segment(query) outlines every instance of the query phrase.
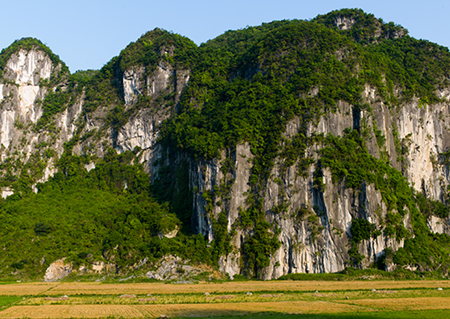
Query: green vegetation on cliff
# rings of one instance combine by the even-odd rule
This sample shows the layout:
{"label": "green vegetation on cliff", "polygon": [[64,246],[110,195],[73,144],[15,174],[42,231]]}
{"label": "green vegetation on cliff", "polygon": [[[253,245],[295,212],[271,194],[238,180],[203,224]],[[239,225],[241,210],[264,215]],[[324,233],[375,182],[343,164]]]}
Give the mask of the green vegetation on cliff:
{"label": "green vegetation on cliff", "polygon": [[[283,21],[229,32],[200,46],[198,50],[201,61],[193,64],[189,85],[183,94],[179,107],[179,114],[162,124],[161,141],[167,145],[186,152],[198,160],[209,160],[220,157],[221,151],[234,149],[237,144],[249,141],[254,156],[249,184],[251,188],[247,201],[249,208],[241,213],[241,226],[256,230],[266,229],[264,236],[255,231],[247,240],[243,251],[247,257],[248,267],[262,268],[268,265],[266,260],[253,254],[258,251],[267,256],[278,248],[276,241],[271,244],[271,235],[266,231],[273,226],[264,227],[264,190],[279,156],[290,166],[298,161],[300,176],[313,161],[304,154],[307,145],[321,145],[319,168],[331,167],[335,181],[344,180],[348,188],[360,189],[362,183],[374,184],[381,193],[389,211],[384,231],[387,236],[406,240],[405,248],[398,253],[404,257],[395,259],[400,265],[416,259],[425,265],[436,267],[442,262],[448,263],[445,245],[448,236],[433,235],[426,226],[426,218],[430,213],[444,217],[449,215],[446,205],[427,200],[428,212],[416,208],[416,195],[400,172],[384,161],[376,159],[367,152],[363,141],[372,133],[365,128],[347,132],[345,139],[331,136],[306,138],[308,125],[317,123],[321,117],[329,113],[340,112],[338,101],[344,101],[352,105],[354,112],[370,111],[362,93],[367,85],[376,89],[376,99],[397,108],[417,97],[421,105],[440,101],[435,90],[448,84],[450,73],[450,55],[448,49],[429,42],[408,37],[406,30],[393,24],[386,24],[359,10],[342,10],[310,21]],[[286,124],[296,117],[300,118],[301,128],[298,136],[291,142],[284,137]],[[339,30],[335,22],[338,15],[355,21],[350,30]],[[401,222],[408,210],[412,217],[414,238]],[[355,237],[354,248],[365,237]],[[421,241],[425,244],[421,250],[417,246]],[[383,145],[383,136],[377,138]],[[374,229],[375,235],[382,232]]]}
{"label": "green vegetation on cliff", "polygon": [[[325,192],[324,170],[330,170],[334,184],[340,183],[357,193],[370,184],[380,193],[388,215],[376,225],[363,218],[363,206],[353,213],[353,222],[349,230],[349,263],[359,264],[364,257],[357,252],[362,242],[383,234],[405,244],[395,254],[387,250],[381,264],[393,261],[400,266],[415,263],[430,269],[447,268],[450,262],[448,247],[450,236],[431,233],[426,223],[431,214],[446,219],[450,212],[445,203],[434,201],[413,190],[402,173],[390,163],[384,150],[386,139],[378,128],[363,121],[356,121],[337,136],[313,133],[311,129],[330,114],[343,112],[342,105],[348,105],[355,118],[361,113],[374,117],[370,103],[381,103],[394,113],[406,103],[419,99],[419,107],[442,101],[435,91],[449,85],[450,71],[450,54],[448,49],[426,41],[414,39],[400,26],[380,20],[357,9],[344,9],[320,16],[311,21],[285,20],[228,32],[198,47],[187,38],[159,29],[144,34],[98,71],[81,71],[66,77],[40,83],[50,91],[41,102],[43,113],[34,130],[55,129],[51,122],[55,115],[77,103],[82,103],[82,110],[75,134],[58,163],[58,172],[48,182],[38,185],[39,193],[31,193],[31,186],[42,177],[43,162],[55,155],[43,153],[30,161],[29,166],[11,165],[12,158],[5,162],[1,186],[11,186],[17,193],[0,204],[0,217],[6,226],[0,237],[8,246],[0,255],[0,260],[16,269],[44,269],[47,264],[40,265],[43,256],[46,261],[66,256],[80,264],[88,255],[124,266],[146,257],[157,258],[167,253],[173,253],[216,265],[220,257],[235,251],[231,243],[238,229],[242,230],[244,242],[240,249],[241,261],[250,275],[257,275],[270,264],[270,257],[280,246],[278,225],[267,223],[266,190],[269,182],[274,181],[279,187],[278,206],[271,208],[271,213],[286,217],[288,205],[283,183],[273,175],[277,165],[281,176],[294,164],[298,178],[307,178],[313,170],[313,192]],[[158,128],[162,156],[152,164],[157,170],[152,186],[142,166],[134,164],[135,153],[125,152],[121,156],[109,151],[103,160],[95,158],[96,168],[88,172],[84,166],[92,160],[88,154],[96,153],[83,148],[81,157],[70,154],[73,146],[95,134],[91,147],[103,136],[110,134],[114,143],[122,127],[140,110],[147,108],[156,113],[163,105],[168,118]],[[189,174],[191,162],[209,163],[221,159],[223,178],[210,190],[203,190],[202,196],[214,233],[214,241],[207,245],[203,235],[194,235],[191,227],[194,197],[199,191]],[[237,145],[249,142],[252,159],[245,208],[239,207],[239,217],[233,225],[228,225],[227,212],[231,186],[234,181],[233,153]],[[146,78],[142,94],[134,105],[125,105],[122,81],[124,73],[131,70],[140,71]],[[168,88],[158,97],[147,92],[148,82],[158,66],[170,71]],[[64,65],[37,40],[25,38],[0,53],[0,69],[4,68],[8,57],[20,48],[38,47],[48,53],[54,63]],[[311,242],[316,242],[323,211],[318,207],[303,209],[311,228]],[[189,82],[179,98],[175,80],[180,70],[189,70]],[[81,134],[88,118],[104,122],[97,135],[94,131]],[[378,159],[370,154],[365,143],[374,137],[381,153]],[[300,126],[294,136],[286,136],[286,125],[295,118]],[[404,151],[396,133],[397,161],[402,162]],[[163,233],[176,228],[180,230],[175,238],[161,238]],[[367,88],[375,91],[372,102],[363,95]],[[411,221],[411,230],[404,227],[403,220],[408,215]],[[212,214],[215,205],[223,208],[217,217]],[[29,257],[21,260],[24,250]]]}
{"label": "green vegetation on cliff", "polygon": [[[409,264],[419,264],[430,269],[435,269],[445,265],[450,265],[450,250],[448,245],[450,241],[450,236],[432,233],[427,226],[427,218],[433,215],[448,219],[450,208],[443,203],[431,200],[413,190],[402,173],[394,168],[388,163],[375,158],[369,154],[365,145],[365,140],[360,137],[360,133],[355,130],[346,130],[345,137],[326,136],[324,148],[320,150],[321,157],[320,161],[323,168],[330,168],[335,183],[345,181],[346,187],[359,190],[364,183],[372,184],[381,194],[388,211],[386,220],[382,221],[383,231],[388,237],[394,238],[398,241],[405,239],[404,248],[400,248],[393,258],[394,262],[401,266]],[[355,219],[351,227],[353,251],[349,251],[356,258],[357,264],[361,261],[356,251],[357,244],[366,239],[379,236],[382,232],[365,219]],[[410,231],[403,226],[403,219],[408,212],[410,214],[412,227]]]}
{"label": "green vegetation on cliff", "polygon": [[0,231],[0,239],[3,248],[0,253],[0,271],[4,272],[8,268],[18,272],[17,276],[26,278],[42,276],[49,264],[57,259],[66,257],[77,265],[99,261],[112,262],[119,267],[128,270],[127,266],[133,265],[146,257],[155,260],[167,254],[174,254],[191,258],[195,261],[211,262],[205,240],[201,236],[179,234],[176,238],[165,238],[164,234],[181,227],[181,222],[166,204],[159,204],[149,191],[150,187],[148,174],[144,173],[141,165],[131,165],[136,155],[129,152],[118,155],[112,149],[104,158],[96,161],[96,167],[88,172],[84,166],[92,161],[89,157],[81,156],[64,155],[58,163],[59,171],[48,182],[37,185],[38,194],[31,192],[21,197],[14,195],[0,202],[0,219],[3,226]]}
{"label": "green vegetation on cliff", "polygon": [[194,54],[197,47],[194,42],[187,38],[161,29],[156,28],[140,37],[137,41],[129,44],[120,54],[120,68],[122,72],[134,66],[141,66],[148,67],[147,70],[149,73],[154,70],[160,61],[166,60],[173,66],[180,66],[188,68],[190,65],[190,56]]}
{"label": "green vegetation on cliff", "polygon": [[249,141],[257,148],[263,148],[262,143],[279,144],[286,122],[298,115],[306,122],[314,121],[327,112],[335,112],[337,101],[345,101],[356,106],[364,104],[361,95],[365,85],[369,84],[376,88],[379,98],[396,106],[417,96],[425,103],[440,101],[435,92],[436,88],[446,84],[450,75],[450,55],[448,49],[429,42],[405,36],[397,39],[384,38],[373,44],[359,43],[345,32],[326,27],[319,23],[322,19],[317,22],[293,21],[276,22],[258,27],[229,32],[199,47],[199,61],[193,65],[189,85],[183,95],[180,105],[181,114],[163,126],[163,139],[199,158],[210,159],[217,156],[220,150],[231,147],[244,140]]}

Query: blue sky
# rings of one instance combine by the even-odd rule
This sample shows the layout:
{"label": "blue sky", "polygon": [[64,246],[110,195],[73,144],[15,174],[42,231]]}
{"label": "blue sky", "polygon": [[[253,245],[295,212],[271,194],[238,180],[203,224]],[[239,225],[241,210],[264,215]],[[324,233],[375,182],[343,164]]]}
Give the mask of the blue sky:
{"label": "blue sky", "polygon": [[81,69],[99,69],[126,46],[148,31],[158,27],[186,36],[199,44],[215,37],[230,29],[234,30],[275,20],[290,19],[309,19],[336,9],[347,8],[360,8],[387,22],[392,21],[407,28],[411,36],[432,41],[450,48],[450,21],[449,17],[450,2],[434,0],[423,1],[413,0],[379,0],[375,1],[363,0],[271,0],[229,0],[225,1],[209,0],[120,0],[80,0],[74,1],[58,0],[23,0],[2,3],[0,26],[0,49],[9,46],[14,40],[31,36],[39,39],[47,45],[66,62],[72,72]]}

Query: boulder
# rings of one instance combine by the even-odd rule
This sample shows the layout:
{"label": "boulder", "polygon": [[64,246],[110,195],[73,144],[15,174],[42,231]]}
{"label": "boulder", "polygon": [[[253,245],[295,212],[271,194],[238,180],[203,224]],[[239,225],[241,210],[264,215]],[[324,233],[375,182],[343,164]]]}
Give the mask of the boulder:
{"label": "boulder", "polygon": [[66,257],[61,259],[57,260],[54,262],[48,267],[44,276],[44,281],[49,282],[57,281],[58,280],[62,279],[68,275],[72,273],[72,266],[70,263],[66,263],[65,261]]}
{"label": "boulder", "polygon": [[186,280],[196,276],[208,270],[203,267],[199,266],[188,265],[189,260],[184,260],[177,256],[167,255],[159,260],[155,265],[154,269],[146,273],[146,277],[150,279],[163,280],[183,280],[178,282],[183,284]]}

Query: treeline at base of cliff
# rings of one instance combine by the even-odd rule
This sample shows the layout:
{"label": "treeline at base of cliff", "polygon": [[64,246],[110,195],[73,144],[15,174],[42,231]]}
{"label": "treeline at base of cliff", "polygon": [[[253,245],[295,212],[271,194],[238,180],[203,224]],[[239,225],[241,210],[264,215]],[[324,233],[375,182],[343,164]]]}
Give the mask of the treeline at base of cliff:
{"label": "treeline at base of cliff", "polygon": [[406,29],[393,23],[386,23],[358,9],[345,9],[318,16],[311,21],[285,20],[228,32],[198,46],[187,38],[158,28],[145,34],[99,70],[78,71],[72,75],[59,57],[37,39],[20,39],[0,53],[1,158],[0,181],[4,198],[0,202],[0,246],[0,278],[40,278],[54,261],[62,259],[76,270],[100,262],[114,266],[114,275],[125,276],[145,264],[150,269],[166,256],[175,255],[191,263],[204,263],[231,276],[257,277],[262,279],[303,277],[294,273],[340,272],[348,267],[396,270],[404,276],[404,270],[447,275],[450,263],[449,176],[450,140],[450,54],[448,48],[410,37]]}

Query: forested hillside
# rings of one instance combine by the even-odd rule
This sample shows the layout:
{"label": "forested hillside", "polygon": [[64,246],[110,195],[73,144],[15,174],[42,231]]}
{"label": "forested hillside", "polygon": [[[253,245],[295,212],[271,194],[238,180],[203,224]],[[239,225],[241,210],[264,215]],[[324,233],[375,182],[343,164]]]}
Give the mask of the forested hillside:
{"label": "forested hillside", "polygon": [[269,279],[292,273],[338,272],[348,267],[448,272],[450,233],[449,215],[450,89],[450,54],[448,48],[410,37],[404,27],[378,19],[358,9],[346,9],[319,16],[310,21],[284,20],[228,32],[198,46],[187,38],[158,28],[145,34],[99,70],[79,71],[71,75],[64,63],[37,39],[24,38],[0,52],[1,85],[1,194],[0,215],[4,226],[0,233],[0,275],[6,278],[40,278],[53,261],[63,258],[74,267],[90,267],[98,261],[110,265],[110,272],[125,276],[146,258],[150,264],[169,254],[209,264],[224,273]]}

